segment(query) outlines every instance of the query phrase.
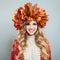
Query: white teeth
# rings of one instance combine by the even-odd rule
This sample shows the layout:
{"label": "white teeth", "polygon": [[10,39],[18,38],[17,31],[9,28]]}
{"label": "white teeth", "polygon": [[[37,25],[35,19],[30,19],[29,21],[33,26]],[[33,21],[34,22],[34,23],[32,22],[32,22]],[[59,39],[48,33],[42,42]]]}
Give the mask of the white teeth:
{"label": "white teeth", "polygon": [[33,32],[33,30],[31,29],[28,31]]}
{"label": "white teeth", "polygon": [[33,30],[30,30],[30,32],[33,32]]}

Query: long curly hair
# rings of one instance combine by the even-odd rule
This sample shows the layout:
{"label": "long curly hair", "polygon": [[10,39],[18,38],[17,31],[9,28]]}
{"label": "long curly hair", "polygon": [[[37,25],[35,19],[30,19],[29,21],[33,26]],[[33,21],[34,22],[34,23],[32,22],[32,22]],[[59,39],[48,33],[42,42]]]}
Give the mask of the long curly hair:
{"label": "long curly hair", "polygon": [[[34,33],[35,37],[35,41],[38,48],[39,47],[43,58],[44,60],[48,60],[48,54],[46,49],[47,45],[45,41],[46,39],[40,27],[38,27],[38,28],[35,34]],[[18,34],[17,39],[19,43],[19,44],[18,48],[20,52],[19,51],[18,57],[21,57],[23,54],[28,45],[26,44],[28,36],[27,32],[26,31],[24,26],[21,30],[18,30]]]}

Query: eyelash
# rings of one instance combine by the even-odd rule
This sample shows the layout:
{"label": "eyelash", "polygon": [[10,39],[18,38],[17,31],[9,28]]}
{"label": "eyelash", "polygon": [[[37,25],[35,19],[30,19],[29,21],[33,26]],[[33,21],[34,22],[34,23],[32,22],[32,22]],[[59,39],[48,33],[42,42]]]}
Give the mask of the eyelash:
{"label": "eyelash", "polygon": [[38,25],[35,23],[33,23],[33,25]]}
{"label": "eyelash", "polygon": [[[26,25],[31,25],[28,23],[26,23]],[[35,23],[33,23],[33,25],[38,25]]]}
{"label": "eyelash", "polygon": [[26,25],[31,25],[28,23],[26,23]]}

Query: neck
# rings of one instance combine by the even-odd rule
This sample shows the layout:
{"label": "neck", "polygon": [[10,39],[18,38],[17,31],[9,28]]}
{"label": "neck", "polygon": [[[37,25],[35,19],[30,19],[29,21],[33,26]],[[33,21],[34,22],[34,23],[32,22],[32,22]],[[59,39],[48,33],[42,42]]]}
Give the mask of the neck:
{"label": "neck", "polygon": [[33,35],[28,35],[28,41],[34,42],[33,41],[35,40],[35,36]]}
{"label": "neck", "polygon": [[34,38],[36,36],[34,35],[28,35],[28,38]]}

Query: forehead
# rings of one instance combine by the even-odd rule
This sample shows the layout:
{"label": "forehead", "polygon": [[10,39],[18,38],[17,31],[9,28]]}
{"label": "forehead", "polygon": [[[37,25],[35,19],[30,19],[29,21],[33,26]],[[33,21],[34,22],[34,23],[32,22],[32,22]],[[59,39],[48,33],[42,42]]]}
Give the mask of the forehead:
{"label": "forehead", "polygon": [[36,21],[32,21],[29,23],[38,23]]}
{"label": "forehead", "polygon": [[29,21],[31,22],[26,22],[31,24],[34,23],[38,23],[35,21]]}

